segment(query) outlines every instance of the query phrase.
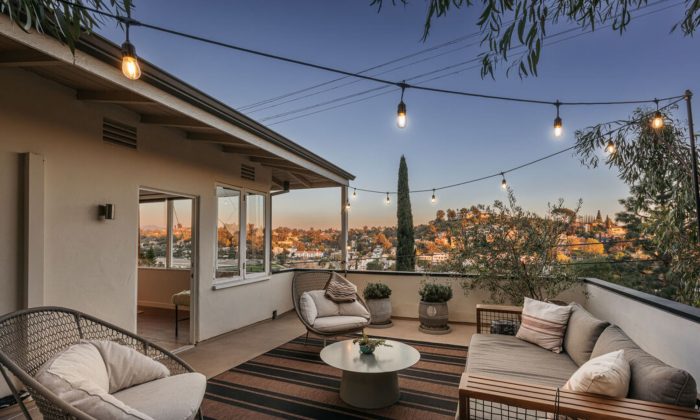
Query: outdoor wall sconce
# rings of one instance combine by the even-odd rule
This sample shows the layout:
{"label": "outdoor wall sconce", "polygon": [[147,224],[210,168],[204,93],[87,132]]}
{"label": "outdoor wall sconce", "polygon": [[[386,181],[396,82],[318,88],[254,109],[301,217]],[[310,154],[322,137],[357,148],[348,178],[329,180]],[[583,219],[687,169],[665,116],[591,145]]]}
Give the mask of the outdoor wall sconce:
{"label": "outdoor wall sconce", "polygon": [[106,204],[102,205],[98,205],[98,216],[100,220],[114,220],[115,218],[115,208],[114,204]]}

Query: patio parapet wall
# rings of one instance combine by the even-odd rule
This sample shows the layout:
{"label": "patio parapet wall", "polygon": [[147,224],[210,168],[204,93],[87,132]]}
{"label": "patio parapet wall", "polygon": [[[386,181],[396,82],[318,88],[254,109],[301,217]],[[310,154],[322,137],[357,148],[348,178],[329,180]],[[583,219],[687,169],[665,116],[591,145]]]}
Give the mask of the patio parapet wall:
{"label": "patio parapet wall", "polygon": [[[597,317],[619,326],[643,349],[672,366],[688,370],[700,384],[700,360],[697,356],[700,352],[700,308],[695,308],[595,278],[584,278],[580,287],[575,288],[558,296],[559,300],[578,302]],[[346,277],[359,287],[360,292],[370,282],[380,282],[388,285],[391,289],[392,315],[396,317],[417,318],[419,299],[418,290],[422,281],[429,277],[431,281],[452,285],[454,298],[448,303],[450,322],[476,323],[476,304],[488,303],[488,293],[480,290],[472,291],[467,295],[462,292],[461,283],[474,276],[457,275],[444,273],[422,273],[379,271],[353,271],[349,270]],[[307,271],[307,269],[290,269],[282,272]]]}

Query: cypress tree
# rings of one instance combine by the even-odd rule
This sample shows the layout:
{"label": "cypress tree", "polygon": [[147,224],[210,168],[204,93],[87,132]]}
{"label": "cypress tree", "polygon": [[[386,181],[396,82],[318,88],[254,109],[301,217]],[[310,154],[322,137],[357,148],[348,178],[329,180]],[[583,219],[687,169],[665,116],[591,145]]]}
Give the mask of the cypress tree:
{"label": "cypress tree", "polygon": [[408,170],[405,158],[402,154],[401,158],[398,177],[397,219],[397,254],[396,271],[414,271],[415,267],[414,229],[410,199],[409,193]]}

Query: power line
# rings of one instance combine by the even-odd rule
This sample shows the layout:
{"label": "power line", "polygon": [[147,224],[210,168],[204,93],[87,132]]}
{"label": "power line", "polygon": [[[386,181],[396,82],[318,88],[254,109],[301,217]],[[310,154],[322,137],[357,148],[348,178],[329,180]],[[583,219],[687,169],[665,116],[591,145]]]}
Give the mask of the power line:
{"label": "power line", "polygon": [[[422,193],[447,189],[465,185],[493,178],[502,177],[506,174],[516,171],[554,157],[576,148],[576,144],[558,151],[505,170],[497,172],[487,175],[448,185],[432,188],[410,190],[409,193]],[[604,137],[636,123],[657,112],[657,110],[643,114],[640,118],[629,121],[601,135]],[[353,190],[383,195],[388,194],[396,195],[397,191],[384,191],[350,186]],[[685,98],[681,97],[659,108],[659,110],[664,110],[682,101]],[[617,122],[617,121],[606,123],[600,125],[604,125]]]}
{"label": "power line", "polygon": [[[380,90],[385,90],[389,88],[388,85],[381,89],[374,88],[357,93],[326,101],[319,104],[311,105],[271,116],[264,117],[261,121],[267,121],[275,119],[327,105],[364,94],[371,93]],[[279,121],[268,123],[269,126],[291,121],[367,100],[394,92],[386,91],[385,92],[345,103],[338,106],[334,106]],[[481,57],[477,57],[468,60],[442,67],[420,75],[416,75],[405,79],[411,81],[426,76],[479,61]],[[419,83],[425,83],[459,74],[465,71],[480,67],[480,65],[470,66],[453,72],[416,82]],[[347,83],[312,94],[307,95],[275,105],[277,106],[303,99],[325,92],[359,82],[360,80]],[[581,37],[585,35],[593,33],[592,29],[561,39],[546,43],[545,45],[550,46]],[[683,4],[683,1],[678,3],[654,10],[635,16],[637,18],[641,18],[664,11]],[[554,38],[574,32],[579,30],[579,28],[570,28],[554,34],[546,36],[545,40]],[[647,4],[637,10],[642,10],[648,7],[655,6],[665,3],[671,0],[661,0],[653,4]],[[512,46],[509,51],[524,50],[525,46]],[[590,105],[593,103],[583,102],[579,102],[578,105]],[[598,28],[600,29],[611,27],[611,23]]]}
{"label": "power line", "polygon": [[65,0],[57,0],[62,3],[114,19],[128,26],[137,26],[225,48],[288,63],[374,82],[386,85],[392,85],[404,89],[414,89],[423,91],[486,99],[524,103],[557,106],[606,105],[654,103],[659,100],[663,101],[678,98],[672,97],[636,100],[581,101],[569,102],[556,100],[556,101],[486,94],[473,92],[452,90],[425,86],[419,86],[366,75],[338,68],[257,50],[184,32],[179,30],[172,29],[139,21],[132,18],[118,15],[95,8]]}

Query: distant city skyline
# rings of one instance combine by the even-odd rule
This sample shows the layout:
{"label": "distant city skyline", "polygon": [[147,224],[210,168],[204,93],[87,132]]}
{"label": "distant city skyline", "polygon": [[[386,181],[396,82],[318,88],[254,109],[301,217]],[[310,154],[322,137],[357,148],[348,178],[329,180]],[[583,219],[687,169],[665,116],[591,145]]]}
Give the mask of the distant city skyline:
{"label": "distant city skyline", "polygon": [[[394,123],[399,91],[285,122],[282,120],[329,108],[318,104],[344,96],[359,95],[334,104],[339,105],[373,95],[359,93],[379,86],[364,80],[314,96],[256,112],[249,108],[244,112],[357,176],[354,186],[394,192],[400,155],[407,156],[411,189],[429,189],[504,170],[573,145],[574,131],[597,123],[629,117],[634,106],[563,108],[564,134],[560,139],[552,135],[553,108],[407,91],[408,126],[402,131]],[[426,44],[420,41],[425,8],[421,1],[400,8],[386,5],[380,14],[366,2],[273,1],[212,1],[209,8],[179,0],[162,7],[163,1],[136,2],[134,18],[196,34],[309,61],[357,71],[464,36],[475,31],[475,8],[466,8],[436,21]],[[698,40],[668,31],[682,16],[682,5],[654,3],[649,8],[663,12],[635,20],[623,36],[607,28],[544,48],[537,78],[506,77],[504,68],[498,69],[495,80],[479,78],[479,68],[455,67],[462,72],[427,84],[443,88],[551,100],[643,99],[681,94],[686,89],[700,91],[697,75],[700,57],[697,53]],[[131,30],[139,55],[226,103],[236,108],[337,78],[337,76],[156,33],[138,27]],[[506,177],[523,208],[542,214],[548,204],[562,197],[570,207],[582,198],[584,215],[600,211],[613,217],[620,208],[617,201],[627,195],[627,188],[608,168],[586,169],[569,152]],[[295,192],[273,198],[273,226],[339,227],[341,202],[338,188]],[[430,193],[412,195],[414,222],[419,225],[433,218],[437,209],[460,208],[506,198],[496,178],[450,190],[439,191],[436,206],[430,203]],[[359,192],[350,212],[350,227],[395,225],[396,221],[395,200],[387,207],[383,196]],[[455,44],[454,52],[381,75],[397,81],[471,59],[481,50],[466,44]],[[119,44],[124,34],[110,22],[98,31]],[[269,118],[305,107],[313,107],[284,117]],[[686,120],[683,108],[674,112],[675,117]]]}

